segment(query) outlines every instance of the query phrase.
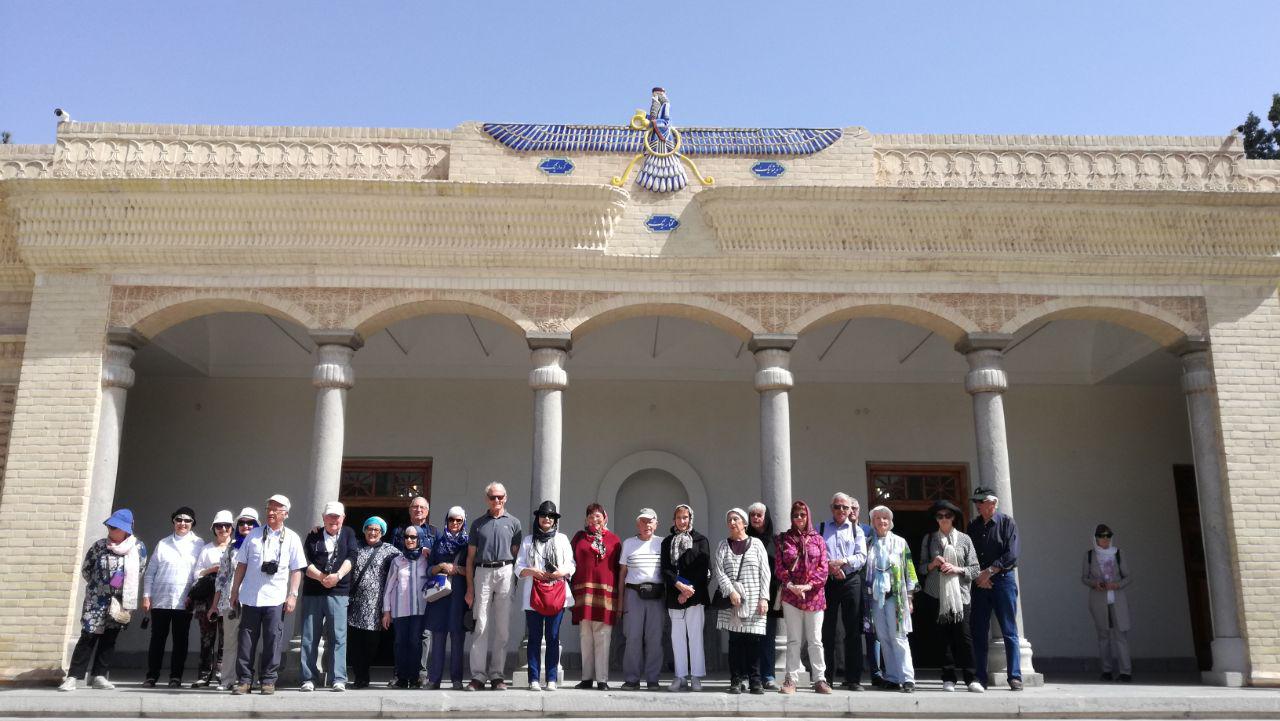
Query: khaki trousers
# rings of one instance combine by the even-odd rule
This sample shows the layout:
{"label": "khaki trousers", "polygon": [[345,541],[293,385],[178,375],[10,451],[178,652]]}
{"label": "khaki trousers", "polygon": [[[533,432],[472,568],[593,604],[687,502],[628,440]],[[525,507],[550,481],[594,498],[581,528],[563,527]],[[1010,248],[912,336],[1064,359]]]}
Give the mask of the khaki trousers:
{"label": "khaki trousers", "polygon": [[484,682],[505,679],[505,663],[512,602],[514,597],[514,566],[509,564],[498,568],[487,568],[477,567],[474,572],[475,591],[472,609],[475,625],[470,653],[472,679]]}
{"label": "khaki trousers", "polygon": [[600,621],[583,620],[579,625],[580,643],[582,662],[582,679],[608,683],[609,677],[609,659],[612,630],[612,626]]}

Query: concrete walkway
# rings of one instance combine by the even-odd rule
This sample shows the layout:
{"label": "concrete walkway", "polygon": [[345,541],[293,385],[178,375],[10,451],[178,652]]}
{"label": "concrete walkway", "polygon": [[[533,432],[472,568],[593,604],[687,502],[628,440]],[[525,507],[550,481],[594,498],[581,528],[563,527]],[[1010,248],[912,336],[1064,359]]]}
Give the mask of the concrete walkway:
{"label": "concrete walkway", "polygon": [[78,690],[69,694],[49,688],[13,688],[0,690],[0,717],[91,718],[179,717],[184,718],[331,718],[354,719],[387,718],[526,718],[550,716],[584,718],[808,717],[825,718],[840,716],[892,718],[1280,718],[1280,689],[1233,689],[1188,685],[1075,683],[1056,681],[1018,693],[996,688],[984,694],[944,693],[937,681],[925,681],[914,695],[870,690],[859,693],[841,692],[822,697],[806,690],[789,697],[772,692],[762,696],[725,694],[725,682],[711,683],[700,693],[559,690],[551,693],[520,690],[478,692],[372,689],[340,693],[283,689],[273,696],[239,696],[207,690],[143,689],[133,683],[123,683],[114,691]]}

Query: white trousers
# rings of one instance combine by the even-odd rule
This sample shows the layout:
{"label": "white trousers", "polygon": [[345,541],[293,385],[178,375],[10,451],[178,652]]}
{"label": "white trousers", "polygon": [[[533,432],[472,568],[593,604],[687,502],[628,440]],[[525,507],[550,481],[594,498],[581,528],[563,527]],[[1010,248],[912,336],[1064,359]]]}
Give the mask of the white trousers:
{"label": "white trousers", "polygon": [[786,676],[798,684],[800,674],[803,670],[801,649],[803,644],[807,644],[811,669],[810,679],[813,684],[826,679],[826,671],[821,633],[824,617],[824,610],[804,611],[784,602],[782,606],[787,639],[786,654]]}
{"label": "white trousers", "polygon": [[888,681],[900,684],[909,682],[914,683],[914,670],[907,632],[899,633],[898,627],[896,601],[890,596],[879,602],[873,601],[872,617],[877,639],[880,643],[882,655],[884,659],[884,678]]}
{"label": "white trousers", "polygon": [[667,609],[672,625],[672,643],[676,678],[682,678],[690,676],[701,678],[706,676],[704,644],[705,607],[701,604],[681,609]]}
{"label": "white trousers", "polygon": [[597,682],[608,682],[609,674],[609,658],[611,642],[612,626],[600,621],[583,620],[579,625],[580,645],[582,664],[582,680],[593,680]]}
{"label": "white trousers", "polygon": [[514,596],[514,566],[509,564],[498,568],[475,568],[474,579],[476,589],[472,608],[475,625],[470,653],[470,663],[473,680],[494,681],[505,679],[505,664],[511,609]]}

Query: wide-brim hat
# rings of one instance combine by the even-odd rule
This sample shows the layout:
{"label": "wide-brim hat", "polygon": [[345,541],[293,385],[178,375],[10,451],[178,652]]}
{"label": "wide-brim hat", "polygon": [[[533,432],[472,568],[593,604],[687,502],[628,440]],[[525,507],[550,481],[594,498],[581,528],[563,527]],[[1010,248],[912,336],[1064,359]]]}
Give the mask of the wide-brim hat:
{"label": "wide-brim hat", "polygon": [[133,534],[134,517],[132,511],[127,508],[121,508],[113,512],[110,517],[103,522],[105,526],[121,530],[131,535]]}
{"label": "wide-brim hat", "polygon": [[543,516],[558,520],[561,516],[554,501],[547,500],[542,502],[534,512],[534,517]]}
{"label": "wide-brim hat", "polygon": [[214,517],[211,523],[211,528],[220,524],[231,526],[234,526],[234,520],[231,515],[231,511],[225,509],[217,512]]}
{"label": "wide-brim hat", "polygon": [[949,500],[941,499],[932,504],[928,512],[930,516],[935,515],[938,511],[943,510],[949,511],[954,515],[957,520],[963,518],[963,511]]}

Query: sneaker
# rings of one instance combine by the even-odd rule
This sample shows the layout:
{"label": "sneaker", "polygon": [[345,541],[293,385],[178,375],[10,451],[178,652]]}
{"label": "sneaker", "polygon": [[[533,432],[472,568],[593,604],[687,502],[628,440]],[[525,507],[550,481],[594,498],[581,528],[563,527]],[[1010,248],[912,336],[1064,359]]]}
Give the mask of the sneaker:
{"label": "sneaker", "polygon": [[684,680],[682,677],[676,676],[668,687],[668,692],[681,692],[684,688]]}
{"label": "sneaker", "polygon": [[250,684],[245,683],[241,683],[233,686],[231,690],[232,695],[247,695],[250,691]]}
{"label": "sneaker", "polygon": [[267,684],[263,683],[261,687],[260,693],[263,695],[271,695],[275,694],[276,690],[275,684]]}
{"label": "sneaker", "polygon": [[58,687],[58,690],[65,692],[75,691],[77,687],[77,679],[68,675]]}
{"label": "sneaker", "polygon": [[700,692],[702,689],[702,683],[700,677],[690,677],[689,682],[690,690],[694,692]]}
{"label": "sneaker", "polygon": [[945,692],[954,692],[956,688],[956,683],[952,681],[944,681],[941,689]]}
{"label": "sneaker", "polygon": [[1017,678],[1011,678],[1008,682],[1011,691],[1017,692],[1023,690],[1023,683],[1021,679]]}
{"label": "sneaker", "polygon": [[548,681],[545,686],[545,690],[549,692],[553,692],[558,690],[557,681]]}
{"label": "sneaker", "polygon": [[914,682],[905,682],[901,687],[901,691],[904,693],[913,693],[915,688]]}
{"label": "sneaker", "polygon": [[529,684],[529,691],[541,692],[543,690],[541,685],[538,680],[532,680]]}
{"label": "sneaker", "polygon": [[984,693],[986,689],[981,683],[975,680],[968,683],[967,686],[968,691],[972,693]]}
{"label": "sneaker", "polygon": [[575,689],[584,690],[590,690],[595,686],[595,682],[590,679],[584,679],[574,686]]}
{"label": "sneaker", "polygon": [[92,677],[90,686],[94,689],[99,690],[114,690],[116,686],[112,683],[104,676],[99,675]]}
{"label": "sneaker", "polygon": [[480,691],[485,689],[485,686],[484,682],[478,679],[472,679],[469,683],[466,688],[467,691]]}
{"label": "sneaker", "polygon": [[758,683],[752,683],[749,688],[749,693],[756,695],[760,695],[764,694],[764,688],[762,684]]}
{"label": "sneaker", "polygon": [[766,690],[777,690],[778,686],[775,679],[771,678],[763,680],[763,688]]}
{"label": "sneaker", "polygon": [[789,677],[787,677],[780,688],[778,693],[789,695],[795,693],[796,685],[793,679]]}
{"label": "sneaker", "polygon": [[609,686],[607,682],[601,681],[596,684],[596,689],[602,691],[606,691],[610,690]]}
{"label": "sneaker", "polygon": [[832,687],[824,680],[819,680],[814,686],[815,693],[827,695],[832,693]]}
{"label": "sneaker", "polygon": [[210,679],[198,679],[190,685],[190,689],[197,689],[206,687],[210,685]]}
{"label": "sneaker", "polygon": [[304,692],[313,692],[315,689],[315,684],[311,681],[305,681],[300,685],[299,691]]}
{"label": "sneaker", "polygon": [[332,686],[330,690],[333,692],[343,692],[347,691],[345,682],[335,682]]}
{"label": "sneaker", "polygon": [[505,691],[508,687],[505,679],[499,679],[491,681],[491,686],[493,690],[500,691]]}
{"label": "sneaker", "polygon": [[637,681],[629,681],[622,684],[621,689],[625,691],[638,691],[640,688],[640,683]]}
{"label": "sneaker", "polygon": [[167,684],[169,688],[181,688],[182,684],[181,680],[176,678],[171,678]]}

